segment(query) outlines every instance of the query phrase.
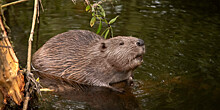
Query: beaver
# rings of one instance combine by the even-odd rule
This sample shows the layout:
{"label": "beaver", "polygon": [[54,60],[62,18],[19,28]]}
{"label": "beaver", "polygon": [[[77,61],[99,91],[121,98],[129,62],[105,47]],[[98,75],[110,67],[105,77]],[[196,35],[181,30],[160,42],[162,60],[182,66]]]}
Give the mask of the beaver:
{"label": "beaver", "polygon": [[32,58],[32,64],[35,69],[45,76],[58,77],[67,80],[73,81],[80,84],[96,86],[106,87],[116,91],[121,91],[111,86],[111,84],[123,81],[131,81],[133,76],[132,71],[137,67],[143,62],[143,55],[145,52],[145,48],[144,41],[140,39],[133,37],[119,36],[108,39],[105,39],[93,32],[86,30],[70,30],[70,31],[59,34],[55,36],[50,39],[38,50],[34,54]]}

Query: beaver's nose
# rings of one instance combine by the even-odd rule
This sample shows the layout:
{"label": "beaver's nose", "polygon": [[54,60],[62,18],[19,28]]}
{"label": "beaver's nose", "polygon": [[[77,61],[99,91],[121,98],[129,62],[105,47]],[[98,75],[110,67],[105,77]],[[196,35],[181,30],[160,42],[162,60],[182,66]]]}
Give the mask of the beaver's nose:
{"label": "beaver's nose", "polygon": [[144,45],[144,41],[142,39],[138,39],[138,42],[136,44],[139,46],[143,46]]}

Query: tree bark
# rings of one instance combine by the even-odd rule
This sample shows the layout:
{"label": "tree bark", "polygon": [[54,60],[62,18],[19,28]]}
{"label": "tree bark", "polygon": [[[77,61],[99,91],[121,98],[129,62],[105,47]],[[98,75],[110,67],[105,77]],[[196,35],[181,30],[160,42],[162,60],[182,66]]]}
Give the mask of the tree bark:
{"label": "tree bark", "polygon": [[4,108],[5,104],[7,104],[7,100],[11,99],[12,100],[18,105],[23,101],[23,97],[24,85],[25,85],[24,81],[24,77],[22,73],[21,73],[19,69],[19,65],[18,60],[15,54],[7,36],[7,34],[5,30],[4,25],[2,18],[2,16],[0,16],[0,23],[1,27],[0,29],[2,33],[0,35],[0,110]]}

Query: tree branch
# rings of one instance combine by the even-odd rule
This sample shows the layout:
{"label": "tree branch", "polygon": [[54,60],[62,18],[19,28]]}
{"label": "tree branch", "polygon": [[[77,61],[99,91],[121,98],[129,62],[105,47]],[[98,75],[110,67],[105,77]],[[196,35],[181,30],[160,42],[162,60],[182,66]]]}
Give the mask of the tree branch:
{"label": "tree branch", "polygon": [[8,6],[17,4],[22,2],[29,1],[27,0],[20,0],[13,2],[2,5],[1,8],[7,7]]}
{"label": "tree branch", "polygon": [[[28,51],[27,66],[27,74],[30,74],[31,68],[31,51],[33,38],[35,25],[36,23],[37,14],[38,10],[38,5],[39,1],[37,0],[35,0],[34,9],[34,11],[32,21],[32,26],[29,39],[28,44]],[[27,110],[28,104],[28,102],[30,98],[30,94],[28,90],[27,89],[25,99],[23,107],[23,110]]]}

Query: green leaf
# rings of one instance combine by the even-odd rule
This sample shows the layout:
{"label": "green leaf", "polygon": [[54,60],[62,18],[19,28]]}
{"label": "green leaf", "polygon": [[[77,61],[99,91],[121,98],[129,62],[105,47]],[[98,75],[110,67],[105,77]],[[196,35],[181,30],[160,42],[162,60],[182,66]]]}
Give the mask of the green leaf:
{"label": "green leaf", "polygon": [[105,16],[105,11],[101,11],[100,13],[105,19],[106,14]]}
{"label": "green leaf", "polygon": [[95,12],[94,13],[93,11],[92,16],[95,16]]}
{"label": "green leaf", "polygon": [[101,36],[103,36],[103,34],[110,28],[105,29],[102,33]]}
{"label": "green leaf", "polygon": [[87,4],[86,11],[88,11],[92,8],[90,7],[92,6],[88,5]]}
{"label": "green leaf", "polygon": [[109,29],[108,29],[105,34],[104,38],[106,39],[108,35],[109,31]]}
{"label": "green leaf", "polygon": [[100,20],[99,26],[96,33],[99,34],[101,30],[102,25],[102,21]]}
{"label": "green leaf", "polygon": [[100,13],[104,18],[106,16],[105,12],[102,6],[100,5],[98,5],[100,9]]}
{"label": "green leaf", "polygon": [[90,21],[90,26],[93,27],[93,25],[94,25],[96,21],[96,17],[94,16],[93,16]]}
{"label": "green leaf", "polygon": [[108,25],[108,22],[105,18],[103,19],[106,24]]}
{"label": "green leaf", "polygon": [[109,24],[110,24],[114,23],[119,16],[116,16],[116,17],[110,20]]}

